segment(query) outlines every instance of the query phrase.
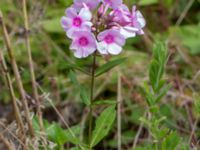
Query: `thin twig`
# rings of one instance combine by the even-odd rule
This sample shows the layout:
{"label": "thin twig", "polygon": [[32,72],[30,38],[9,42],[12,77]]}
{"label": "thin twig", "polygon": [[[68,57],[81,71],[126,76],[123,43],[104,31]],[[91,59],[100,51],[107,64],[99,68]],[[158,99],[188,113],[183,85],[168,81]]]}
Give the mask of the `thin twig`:
{"label": "thin twig", "polygon": [[[47,100],[57,114],[62,121],[65,125],[69,131],[71,135],[75,138],[76,138],[76,136],[70,128],[69,124],[67,123],[62,115],[55,106],[52,101],[52,100],[47,97],[46,98]],[[83,150],[85,149],[79,144],[78,146]]]}
{"label": "thin twig", "polygon": [[[52,101],[49,97],[49,94],[45,94],[47,93],[39,86],[41,85],[38,85],[39,90],[43,93],[44,97],[44,99],[48,101],[48,102],[57,114],[60,118],[61,120],[67,128],[72,136],[74,137],[72,138],[76,138],[76,136],[71,129],[68,123],[67,123],[62,115],[55,106]],[[84,150],[83,146],[80,144],[77,145],[82,149],[80,150]]]}
{"label": "thin twig", "polygon": [[[1,126],[6,130],[4,131],[8,131],[9,134],[15,139],[24,147],[26,147],[26,143],[25,143],[18,138],[13,132],[8,129],[8,127],[6,127],[0,120],[0,126]],[[27,147],[26,149],[28,149]]]}
{"label": "thin twig", "polygon": [[178,19],[176,23],[176,26],[180,25],[187,14],[187,13],[191,7],[195,0],[190,0],[187,4],[181,15]]}
{"label": "thin twig", "polygon": [[[137,132],[136,136],[135,136],[132,148],[134,150],[136,148],[139,138],[140,135],[142,131],[144,124],[142,121]],[[143,116],[144,117],[145,117],[147,113],[145,112]]]}
{"label": "thin twig", "polygon": [[22,134],[24,134],[24,128],[25,130],[24,126],[21,115],[20,116],[20,112],[17,104],[16,98],[13,87],[10,76],[8,72],[7,66],[5,62],[2,50],[0,48],[0,64],[2,68],[4,76],[5,76],[6,80],[9,90],[12,102],[14,112],[17,124]]}
{"label": "thin twig", "polygon": [[9,139],[6,139],[0,132],[0,140],[4,143],[8,150],[14,150],[16,149],[12,146],[14,145],[12,144],[7,140]]}
{"label": "thin twig", "polygon": [[39,97],[37,87],[35,75],[33,62],[31,50],[29,34],[29,26],[28,22],[27,7],[26,0],[23,0],[23,12],[24,16],[25,30],[25,41],[28,54],[29,67],[31,76],[32,90],[33,88],[33,95],[36,102],[37,113],[40,127],[42,132],[43,130],[44,132],[44,129],[42,117],[42,112],[41,110]]}
{"label": "thin twig", "polygon": [[190,145],[193,141],[194,136],[195,138],[195,132],[197,127],[198,119],[196,119],[192,127],[192,130],[190,134],[189,143]]}
{"label": "thin twig", "polygon": [[28,107],[25,91],[22,83],[21,76],[19,72],[19,71],[13,52],[9,36],[3,19],[3,16],[0,10],[0,21],[2,28],[5,42],[8,52],[8,54],[10,58],[12,69],[13,69],[17,84],[18,88],[21,98],[23,106],[25,113],[25,117],[28,124],[29,130],[32,137],[34,137],[34,131],[30,117],[29,107]]}
{"label": "thin twig", "polygon": [[121,111],[122,97],[122,91],[121,78],[121,74],[119,70],[118,77],[118,87],[117,94],[118,92],[117,99],[118,104],[117,107],[117,127],[118,141],[118,150],[121,150]]}

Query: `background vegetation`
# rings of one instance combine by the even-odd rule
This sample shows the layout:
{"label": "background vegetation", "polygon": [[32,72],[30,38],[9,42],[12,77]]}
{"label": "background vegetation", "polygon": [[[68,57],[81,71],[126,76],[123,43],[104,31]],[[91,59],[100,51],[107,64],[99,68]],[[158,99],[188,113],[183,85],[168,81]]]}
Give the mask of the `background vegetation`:
{"label": "background vegetation", "polygon": [[[97,66],[100,66],[109,60],[126,57],[126,61],[105,74],[96,78],[94,98],[98,100],[116,100],[120,91],[122,99],[120,114],[121,114],[121,139],[117,129],[117,121],[115,121],[108,135],[95,148],[95,150],[113,150],[118,149],[118,143],[120,137],[123,150],[148,150],[153,149],[156,138],[152,134],[151,125],[145,122],[145,118],[149,118],[148,106],[143,89],[145,81],[149,81],[149,71],[152,54],[153,45],[158,41],[166,42],[168,52],[166,70],[163,78],[171,85],[170,89],[164,98],[156,104],[158,111],[157,115],[160,117],[166,117],[156,128],[164,127],[169,129],[165,135],[169,135],[162,144],[162,150],[171,150],[175,149],[186,150],[192,148],[199,149],[200,127],[199,125],[200,107],[200,0],[124,0],[130,8],[135,3],[146,19],[147,25],[145,29],[145,35],[128,40],[122,54],[112,57],[98,58]],[[89,89],[90,83],[90,77],[75,69],[72,64],[76,64],[79,68],[89,70],[91,66],[92,58],[82,59],[76,59],[70,51],[69,46],[70,43],[60,25],[60,19],[64,14],[65,9],[72,3],[72,0],[37,0],[39,1],[28,0],[28,9],[30,29],[30,38],[37,83],[43,112],[43,116],[48,135],[48,140],[52,141],[52,146],[56,143],[58,146],[54,149],[69,148],[73,146],[69,142],[68,136],[63,132],[66,128],[61,117],[56,113],[55,109],[49,101],[51,101],[69,125],[74,127],[73,131],[77,132],[77,136],[82,136],[79,126],[87,120],[88,110],[80,99],[80,86],[77,84],[83,85],[85,90]],[[13,49],[23,82],[28,100],[30,109],[35,111],[36,105],[32,97],[31,79],[27,60],[27,51],[24,42],[24,36],[25,32],[21,0],[0,0],[0,8],[3,13],[5,22],[11,39]],[[10,143],[17,144],[16,140],[10,132],[15,133],[14,117],[8,88],[5,82],[2,67],[0,69],[0,134],[9,139]],[[2,34],[0,36],[0,49],[4,50],[7,65],[10,72],[16,96],[18,97],[16,82],[11,68]],[[94,116],[98,116],[105,106],[95,107]],[[37,130],[38,125],[36,117],[32,119],[35,130]],[[6,149],[2,141],[0,149]]]}

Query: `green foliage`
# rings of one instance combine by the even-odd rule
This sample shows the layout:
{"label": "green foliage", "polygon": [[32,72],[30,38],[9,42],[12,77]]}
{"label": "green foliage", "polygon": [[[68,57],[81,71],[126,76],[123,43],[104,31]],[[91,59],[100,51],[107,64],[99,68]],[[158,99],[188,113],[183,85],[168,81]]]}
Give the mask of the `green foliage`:
{"label": "green foliage", "polygon": [[[200,38],[200,25],[199,0],[195,1],[184,17],[181,24],[175,26],[178,19],[184,12],[188,5],[188,0],[179,0],[179,2],[172,0],[123,0],[131,10],[133,3],[144,14],[148,28],[145,32],[146,36],[138,36],[127,40],[120,57],[127,57],[126,59],[115,56],[109,61],[101,65],[105,60],[97,58],[99,67],[96,71],[96,77],[101,77],[95,81],[95,98],[91,105],[90,98],[91,62],[92,58],[78,59],[71,57],[72,53],[69,49],[69,45],[72,41],[67,39],[65,33],[60,24],[60,19],[65,13],[65,9],[72,4],[72,0],[50,0],[47,4],[45,0],[38,1],[34,1],[28,0],[28,13],[30,24],[30,38],[35,70],[39,93],[41,97],[42,106],[44,111],[43,117],[51,120],[55,119],[53,113],[49,115],[49,105],[46,105],[43,95],[47,92],[57,105],[62,106],[62,109],[75,112],[74,107],[78,106],[78,114],[74,113],[70,115],[69,125],[80,124],[85,114],[80,114],[80,112],[86,112],[84,107],[79,107],[79,102],[92,107],[96,113],[104,107],[110,108],[117,104],[116,98],[117,90],[117,74],[110,71],[112,69],[118,66],[122,74],[123,107],[122,112],[122,149],[130,150],[135,136],[142,121],[144,126],[138,140],[135,150],[191,150],[188,140],[190,136],[190,126],[185,108],[183,105],[188,100],[194,100],[189,108],[195,120],[200,118],[199,78],[195,73],[199,70]],[[28,95],[32,96],[32,91],[30,75],[27,60],[27,53],[24,43],[23,18],[21,4],[15,0],[0,0],[0,8],[4,15],[5,20],[19,67],[25,89]],[[66,149],[66,143],[69,145],[71,150],[89,150],[88,145],[84,143],[88,141],[88,131],[85,124],[81,130],[79,125],[73,126],[69,129],[65,129],[59,123],[51,123],[43,119],[47,137],[54,147],[45,146],[45,149],[52,150],[59,150]],[[97,136],[93,142],[93,150],[117,149],[117,136],[112,136],[106,137],[108,131],[116,115],[116,111],[112,107],[111,119],[104,112],[104,117],[101,117],[103,113],[97,118],[95,130],[93,132],[93,137]],[[10,97],[8,94],[8,88],[5,83],[3,77],[0,80],[0,110],[1,117],[6,117],[11,110]],[[152,47],[151,46],[156,39],[167,41],[170,57],[168,65],[168,70],[165,75],[165,67],[168,56],[165,44],[157,42],[153,49],[153,58],[149,64],[149,54]],[[4,50],[9,73],[10,73],[17,99],[19,99],[19,94],[16,86],[16,82],[10,67],[10,62],[7,55],[7,51]],[[36,138],[39,142],[39,149],[43,150],[42,142],[38,140],[40,139],[41,133],[37,118],[35,116],[33,120],[33,125],[36,132]],[[149,80],[145,82],[141,90],[141,81],[146,78],[146,73],[149,65]],[[172,86],[169,81],[173,82],[173,87],[169,97],[163,98]],[[199,125],[197,124],[195,132],[196,137],[199,138]],[[0,37],[0,48],[4,49],[3,37]],[[140,92],[144,95],[148,108],[143,102]],[[101,76],[110,70],[109,80],[106,76]],[[181,87],[181,98],[179,95],[178,87]],[[180,133],[179,128],[188,132]],[[113,130],[113,135],[116,135],[117,130]],[[12,144],[16,142],[9,137]],[[78,137],[84,137],[81,142]],[[62,105],[64,102],[71,105]],[[151,136],[147,137],[147,131]],[[30,102],[31,107],[35,105]],[[104,118],[109,121],[102,121]],[[170,78],[168,81],[164,77]],[[148,112],[148,116],[143,115]],[[67,111],[61,111],[63,114]],[[105,132],[103,127],[106,127]],[[73,136],[70,131],[76,136]]]}
{"label": "green foliage", "polygon": [[[200,41],[199,43],[200,35],[200,24],[196,25],[190,25],[179,27],[171,27],[169,31],[170,31],[170,36],[175,39],[179,39],[182,43],[182,47],[183,46],[187,48],[189,53],[193,55],[197,55],[200,54]],[[176,40],[174,40],[177,42],[180,42]]]}
{"label": "green foliage", "polygon": [[166,120],[166,116],[158,116],[159,112],[159,107],[158,103],[166,94],[170,88],[171,86],[170,84],[166,85],[166,80],[163,80],[163,77],[167,60],[167,50],[163,43],[157,42],[153,50],[153,58],[150,64],[149,73],[150,85],[146,82],[145,81],[144,86],[143,93],[149,106],[149,110],[151,114],[152,115],[150,120],[145,117],[141,117],[140,120],[142,122],[146,125],[150,132],[152,137],[153,137],[155,145],[154,149],[156,150],[159,149],[166,150],[168,149],[175,150],[177,146],[179,143],[180,139],[176,133],[172,132],[167,128],[162,126],[162,122]]}
{"label": "green foliage", "polygon": [[[57,143],[58,145],[62,145],[66,143],[66,142],[70,142],[74,144],[79,144],[80,142],[78,136],[80,132],[80,126],[76,126],[69,128],[71,129],[66,130],[62,129],[58,124],[54,123],[52,124],[48,127],[46,128],[46,132],[49,139],[50,140],[53,142]],[[73,133],[74,135],[71,134]]]}
{"label": "green foliage", "polygon": [[198,117],[200,117],[200,96],[199,95],[195,95],[194,98],[195,100],[194,105],[195,107],[195,111]]}
{"label": "green foliage", "polygon": [[174,132],[171,133],[166,137],[162,143],[162,150],[170,150],[168,149],[172,150],[176,150],[177,147],[180,141],[180,137]]}
{"label": "green foliage", "polygon": [[165,45],[161,43],[156,43],[156,44],[153,49],[153,59],[150,65],[150,69],[149,74],[151,84],[153,88],[154,92],[158,92],[164,83],[165,82],[161,80],[162,76],[163,76],[166,63],[167,59],[167,51]]}
{"label": "green foliage", "polygon": [[59,33],[63,32],[63,28],[62,30],[60,23],[60,18],[54,18],[54,19],[42,21],[42,25],[45,31],[49,32],[50,33]]}
{"label": "green foliage", "polygon": [[102,74],[107,72],[113,68],[124,62],[126,59],[127,58],[120,58],[118,59],[117,59],[110,61],[107,63],[99,67],[96,71],[95,75],[96,77],[102,75]]}
{"label": "green foliage", "polygon": [[146,5],[150,5],[155,4],[159,2],[158,0],[140,0],[139,3],[139,5],[144,5],[142,6]]}
{"label": "green foliage", "polygon": [[[48,121],[44,120],[45,133],[46,133],[48,140],[56,144],[56,150],[57,148],[60,149],[65,143],[69,142],[75,145],[78,145],[79,149],[81,148],[81,150],[82,150],[84,146],[84,150],[88,149],[87,148],[87,145],[81,142],[79,138],[81,130],[80,125],[73,126],[67,129],[64,129],[60,127],[60,125],[54,122],[55,123],[49,123]],[[34,117],[33,122],[33,126],[35,130],[36,131],[40,132],[40,126],[39,128],[38,118],[36,117]]]}
{"label": "green foliage", "polygon": [[66,6],[64,7],[69,7],[73,2],[73,0],[59,0],[60,3],[64,5]]}
{"label": "green foliage", "polygon": [[150,64],[149,73],[149,77],[152,88],[152,91],[151,89],[147,83],[146,81],[144,84],[144,86],[143,93],[149,106],[152,106],[159,102],[171,87],[172,86],[170,84],[166,85],[165,86],[166,82],[167,81],[162,79],[164,72],[165,67],[167,59],[167,51],[165,45],[162,43],[158,42],[154,47],[153,52],[153,58]]}
{"label": "green foliage", "polygon": [[97,105],[112,105],[117,103],[116,100],[98,100],[94,101],[92,105],[94,106]]}
{"label": "green foliage", "polygon": [[76,77],[76,74],[71,70],[70,69],[69,76],[69,77],[72,83],[77,87],[78,87],[78,89],[80,93],[80,97],[83,103],[88,106],[90,105],[90,99],[88,90],[82,85],[80,85]]}
{"label": "green foliage", "polygon": [[96,124],[94,131],[92,133],[91,144],[90,142],[91,147],[93,147],[99,143],[108,133],[111,128],[114,121],[115,121],[116,113],[115,106],[111,106],[107,108],[100,114],[100,115],[97,119],[95,124]]}
{"label": "green foliage", "polygon": [[80,96],[84,104],[88,106],[91,105],[90,98],[88,92],[89,94],[88,90],[88,88],[87,90],[84,86],[80,86]]}
{"label": "green foliage", "polygon": [[67,68],[77,70],[87,75],[91,76],[91,73],[88,72],[78,65],[76,64],[72,64],[68,63],[67,66]]}

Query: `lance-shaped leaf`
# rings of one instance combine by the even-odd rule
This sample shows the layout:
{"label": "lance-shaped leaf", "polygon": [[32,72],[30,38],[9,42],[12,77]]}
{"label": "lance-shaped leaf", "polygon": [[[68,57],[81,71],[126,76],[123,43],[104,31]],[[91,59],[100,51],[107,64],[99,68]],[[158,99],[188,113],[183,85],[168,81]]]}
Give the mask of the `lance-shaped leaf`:
{"label": "lance-shaped leaf", "polygon": [[90,146],[93,147],[99,143],[108,133],[110,129],[111,128],[116,116],[116,113],[115,106],[111,106],[111,107],[106,108],[97,119],[95,124],[96,124],[94,131],[92,132],[92,136]]}
{"label": "lance-shaped leaf", "polygon": [[121,59],[116,59],[109,62],[103,65],[97,69],[95,75],[96,77],[99,76],[108,71],[120,64],[124,62],[126,59],[127,58],[119,58]]}
{"label": "lance-shaped leaf", "polygon": [[117,101],[115,100],[97,100],[93,102],[92,105],[95,105],[93,106],[98,105],[116,105]]}

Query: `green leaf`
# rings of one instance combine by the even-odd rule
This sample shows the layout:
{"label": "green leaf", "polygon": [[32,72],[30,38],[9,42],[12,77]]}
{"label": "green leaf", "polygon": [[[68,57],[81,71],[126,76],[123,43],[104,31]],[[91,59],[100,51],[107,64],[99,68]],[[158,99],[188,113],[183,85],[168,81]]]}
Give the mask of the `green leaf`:
{"label": "green leaf", "polygon": [[115,100],[98,100],[94,101],[92,105],[114,105],[118,102]]}
{"label": "green leaf", "polygon": [[195,112],[199,118],[200,114],[200,95],[196,94],[194,96],[194,101],[195,99],[194,104],[195,107],[194,108]]}
{"label": "green leaf", "polygon": [[158,0],[140,0],[139,3],[139,5],[143,5],[142,6],[146,5],[150,5],[158,3]]}
{"label": "green leaf", "polygon": [[149,77],[150,79],[151,84],[154,90],[155,92],[157,88],[159,83],[160,77],[159,73],[160,67],[159,63],[155,60],[153,60],[150,65]]}
{"label": "green leaf", "polygon": [[126,59],[127,58],[121,58],[119,59],[113,60],[103,65],[96,70],[96,74],[95,75],[96,77],[99,76],[108,71],[120,64],[124,62]]}
{"label": "green leaf", "polygon": [[141,93],[144,97],[145,95],[145,99],[147,103],[149,106],[153,105],[154,101],[154,98],[147,83],[148,82],[144,82],[144,88],[141,88]]}
{"label": "green leaf", "polygon": [[172,150],[175,150],[177,147],[180,141],[180,137],[174,132],[173,132],[167,136],[162,143],[162,150],[170,150],[168,149]]}
{"label": "green leaf", "polygon": [[166,95],[166,94],[172,86],[170,83],[169,85],[165,86],[159,93],[159,94],[156,99],[155,101],[156,103],[160,101],[162,98],[162,97]]}
{"label": "green leaf", "polygon": [[87,91],[88,91],[84,86],[80,86],[80,96],[82,100],[83,103],[88,106],[91,104],[89,95]]}
{"label": "green leaf", "polygon": [[76,79],[76,75],[71,69],[68,75],[71,81],[74,85],[78,85],[79,84],[77,78]]}
{"label": "green leaf", "polygon": [[167,52],[166,48],[164,44],[160,42],[157,42],[155,46],[154,45],[153,54],[153,59],[150,65],[149,77],[150,79],[151,84],[155,93],[158,93],[160,88],[161,88],[161,85],[163,85],[161,81],[162,77],[164,73],[165,66],[167,59]]}
{"label": "green leaf", "polygon": [[[69,130],[65,130],[61,128],[58,124],[54,123],[50,125],[46,130],[47,136],[49,139],[50,140],[57,143],[58,145],[62,145],[66,143],[68,141],[74,144],[80,144],[80,142],[78,138],[77,138],[77,134],[81,133],[80,132],[80,128],[79,126],[75,126],[70,128],[71,132]],[[73,133],[76,137],[75,137],[70,133],[73,132]]]}
{"label": "green leaf", "polygon": [[84,70],[79,66],[75,64],[67,64],[66,67],[69,68],[77,70],[85,74],[90,76],[91,74],[88,72]]}
{"label": "green leaf", "polygon": [[186,48],[187,48],[188,52],[193,55],[197,55],[200,54],[200,44],[199,40],[200,36],[200,24],[196,25],[190,25],[178,26],[174,26],[170,27],[169,32],[170,32],[170,36],[175,40],[177,39],[179,43],[180,44]]}
{"label": "green leaf", "polygon": [[69,7],[73,2],[73,0],[60,0],[58,1],[67,7]]}
{"label": "green leaf", "polygon": [[94,131],[92,132],[92,136],[90,145],[93,147],[99,143],[108,133],[111,128],[112,125],[116,117],[116,113],[115,106],[111,106],[107,108],[106,108],[97,119],[95,124],[96,124]]}

